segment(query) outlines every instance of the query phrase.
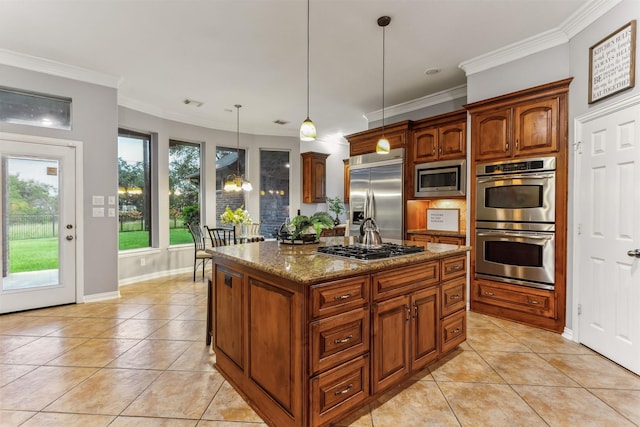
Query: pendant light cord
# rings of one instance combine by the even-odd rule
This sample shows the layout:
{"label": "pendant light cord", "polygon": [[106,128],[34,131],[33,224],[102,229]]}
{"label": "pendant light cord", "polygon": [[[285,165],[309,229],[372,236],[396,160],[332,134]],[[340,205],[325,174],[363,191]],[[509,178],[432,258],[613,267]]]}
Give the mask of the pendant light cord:
{"label": "pendant light cord", "polygon": [[384,137],[385,116],[384,118],[385,98],[385,31],[386,25],[381,28],[383,29],[382,52],[382,134]]}
{"label": "pendant light cord", "polygon": [[242,105],[236,104],[235,106],[237,110],[237,175],[235,176],[239,177],[241,176],[239,170],[240,172],[240,165],[239,144],[239,110],[241,106]]}
{"label": "pendant light cord", "polygon": [[309,85],[310,79],[310,0],[307,0],[307,65],[307,118],[309,118],[309,109],[310,101],[309,103],[310,91],[310,83]]}

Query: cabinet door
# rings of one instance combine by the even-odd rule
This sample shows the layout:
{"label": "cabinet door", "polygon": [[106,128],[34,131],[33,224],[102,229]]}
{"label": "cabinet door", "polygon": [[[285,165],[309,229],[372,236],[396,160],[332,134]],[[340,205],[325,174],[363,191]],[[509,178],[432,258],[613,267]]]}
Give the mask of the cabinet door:
{"label": "cabinet door", "polygon": [[400,296],[373,305],[372,320],[373,324],[372,361],[373,365],[372,374],[372,384],[374,393],[384,389],[394,384],[409,373],[409,340],[410,300],[409,296]]}
{"label": "cabinet door", "polygon": [[472,116],[472,139],[473,155],[476,160],[502,159],[510,155],[511,117],[512,112],[511,108],[510,108],[477,113]]}
{"label": "cabinet door", "polygon": [[243,276],[241,273],[215,265],[215,288],[216,298],[214,336],[216,351],[221,351],[242,369],[244,367],[243,348],[243,299],[244,295],[243,286]]}
{"label": "cabinet door", "polygon": [[344,192],[343,201],[344,204],[349,204],[350,194],[350,166],[349,159],[343,159],[343,194]]}
{"label": "cabinet door", "polygon": [[437,160],[438,156],[438,128],[432,128],[428,129],[424,129],[413,132],[414,161],[421,162]]}
{"label": "cabinet door", "polygon": [[330,155],[322,153],[307,152],[301,153],[303,173],[303,203],[322,203],[326,201],[326,158]]}
{"label": "cabinet door", "polygon": [[438,340],[437,334],[439,314],[438,313],[438,301],[439,297],[438,290],[438,286],[433,287],[413,294],[411,301],[411,314],[412,318],[411,327],[412,347],[411,351],[412,363],[412,370],[418,370],[437,358],[438,352],[437,344]]}
{"label": "cabinet door", "polygon": [[438,130],[438,141],[439,151],[438,156],[440,160],[466,158],[466,123],[462,123],[457,123],[441,126]]}
{"label": "cabinet door", "polygon": [[437,236],[436,238],[436,242],[439,243],[457,245],[464,245],[464,238],[449,236]]}
{"label": "cabinet door", "polygon": [[435,241],[434,236],[425,234],[409,234],[409,240],[423,242],[433,242]]}
{"label": "cabinet door", "polygon": [[516,106],[514,110],[514,133],[515,137],[514,146],[514,156],[528,156],[559,151],[558,150],[559,97],[529,103]]}

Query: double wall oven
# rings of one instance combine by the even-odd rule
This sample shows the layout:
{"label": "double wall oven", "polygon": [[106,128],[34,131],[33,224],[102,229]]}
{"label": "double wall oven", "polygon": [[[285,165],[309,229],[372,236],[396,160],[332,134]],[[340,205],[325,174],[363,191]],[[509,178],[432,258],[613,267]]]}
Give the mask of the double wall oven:
{"label": "double wall oven", "polygon": [[555,157],[542,157],[492,163],[485,163],[476,165],[476,248],[475,271],[476,277],[544,289],[554,289],[555,275],[555,231],[556,161]]}

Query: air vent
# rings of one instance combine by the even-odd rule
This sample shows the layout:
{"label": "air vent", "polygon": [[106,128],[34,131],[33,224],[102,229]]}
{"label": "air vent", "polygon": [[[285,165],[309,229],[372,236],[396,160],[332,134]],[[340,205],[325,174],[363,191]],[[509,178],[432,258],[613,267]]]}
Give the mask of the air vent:
{"label": "air vent", "polygon": [[203,102],[191,99],[184,99],[183,103],[186,105],[194,106],[196,107],[200,107],[204,104]]}
{"label": "air vent", "polygon": [[286,121],[283,120],[278,119],[272,122],[279,125],[284,125],[289,123],[290,122]]}

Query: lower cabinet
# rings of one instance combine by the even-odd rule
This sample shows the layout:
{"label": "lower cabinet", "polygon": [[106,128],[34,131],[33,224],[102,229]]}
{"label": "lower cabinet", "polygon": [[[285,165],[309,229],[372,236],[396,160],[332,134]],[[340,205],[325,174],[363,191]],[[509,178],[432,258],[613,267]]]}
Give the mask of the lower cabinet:
{"label": "lower cabinet", "polygon": [[269,425],[281,427],[315,427],[332,425],[341,418],[379,397],[381,393],[409,378],[412,373],[423,368],[455,348],[466,336],[466,300],[465,289],[466,253],[439,259],[426,261],[402,267],[310,285],[304,285],[224,260],[214,262],[213,270],[215,301],[214,349],[216,353],[216,367]]}
{"label": "lower cabinet", "polygon": [[414,233],[409,233],[407,237],[409,240],[422,242],[435,243],[441,243],[457,245],[462,246],[465,244],[465,237],[448,236],[436,235],[432,234]]}

